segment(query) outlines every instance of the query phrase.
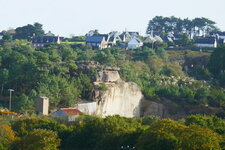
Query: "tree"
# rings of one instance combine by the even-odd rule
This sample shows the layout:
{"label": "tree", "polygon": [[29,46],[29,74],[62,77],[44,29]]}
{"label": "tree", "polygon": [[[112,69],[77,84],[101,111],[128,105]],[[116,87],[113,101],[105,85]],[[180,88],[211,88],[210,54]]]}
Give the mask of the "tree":
{"label": "tree", "polygon": [[17,39],[25,39],[30,40],[32,36],[40,36],[44,34],[44,30],[42,28],[42,24],[38,23],[34,23],[34,25],[29,24],[25,26],[16,28],[16,33],[14,38]]}
{"label": "tree", "polygon": [[34,26],[34,32],[35,36],[40,36],[44,34],[43,25],[37,22],[35,22],[33,26]]}
{"label": "tree", "polygon": [[[44,95],[50,98],[50,106],[51,108],[64,107],[68,107],[73,106],[80,96],[80,90],[82,91],[87,90],[87,91],[90,89],[88,89],[91,85],[82,89],[79,89],[78,85],[85,86],[86,84],[86,82],[80,83],[82,84],[76,85],[78,84],[76,81],[70,82],[67,81],[67,79],[59,76],[48,76],[48,78],[44,81],[38,84],[37,91],[39,96]],[[86,92],[84,93],[87,94]]]}
{"label": "tree", "polygon": [[154,150],[181,150],[179,149],[186,150],[209,150],[216,149],[220,150],[221,148],[220,144],[221,140],[221,136],[209,129],[203,128],[196,126],[186,126],[173,121],[172,120],[164,119],[150,126],[151,127],[143,132],[138,140],[137,147],[140,150],[145,150],[149,149]]}
{"label": "tree", "polygon": [[208,66],[210,72],[215,76],[219,76],[221,72],[222,73],[225,72],[225,47],[218,47],[220,48],[216,48],[213,52],[210,57],[210,60]]}
{"label": "tree", "polygon": [[167,120],[162,120],[157,122],[150,126],[150,128],[144,131],[139,138],[137,144],[137,149],[140,150],[145,150],[149,149],[154,150],[176,150],[180,148],[179,141],[179,135],[181,131],[181,130],[185,128],[186,127],[182,125],[171,120],[169,120],[165,119]]}
{"label": "tree", "polygon": [[191,126],[187,128],[186,128],[182,131],[180,137],[181,135],[181,146],[183,150],[213,150],[211,149],[220,150],[221,148],[220,144],[221,140],[221,136],[209,129],[201,128],[197,126]]}
{"label": "tree", "polygon": [[225,132],[225,127],[224,129],[225,123],[225,121],[222,119],[215,116],[210,116],[212,117],[207,116],[197,115],[190,115],[192,116],[188,116],[185,120],[185,125],[189,126],[193,125],[191,126],[198,126],[203,128],[207,128],[213,130],[213,131],[218,133],[220,134],[224,134]]}
{"label": "tree", "polygon": [[16,144],[17,146],[16,145],[15,149],[20,150],[33,150],[31,149],[40,150],[57,150],[60,144],[60,140],[57,135],[57,133],[49,130],[39,129],[35,129],[29,133],[28,134],[27,136],[21,138]]}
{"label": "tree", "polygon": [[189,38],[193,36],[192,35],[196,36],[198,35],[202,35],[209,34],[210,32],[218,30],[218,28],[214,25],[217,24],[213,21],[207,18],[201,17],[203,18],[195,18],[192,20],[187,19],[189,18],[183,19],[172,16],[170,17],[157,16],[150,20],[146,31],[147,34],[159,35],[163,35],[166,33],[170,33],[168,32],[179,34],[185,33],[190,36],[189,37]]}
{"label": "tree", "polygon": [[24,94],[22,94],[22,95],[16,98],[15,101],[15,106],[13,105],[15,108],[17,110],[21,112],[26,112],[26,110],[33,110],[34,112],[34,100],[29,99],[29,97]]}
{"label": "tree", "polygon": [[5,69],[1,69],[0,72],[0,76],[1,90],[1,96],[3,94],[4,86],[7,82],[9,77],[9,73],[8,69],[4,68]]}

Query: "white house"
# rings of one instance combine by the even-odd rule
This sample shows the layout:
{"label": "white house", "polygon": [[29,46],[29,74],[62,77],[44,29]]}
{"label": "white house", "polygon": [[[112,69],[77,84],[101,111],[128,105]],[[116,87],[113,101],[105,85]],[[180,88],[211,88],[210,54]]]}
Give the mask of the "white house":
{"label": "white house", "polygon": [[129,49],[133,49],[143,46],[143,42],[138,39],[135,37],[133,37],[128,43],[127,49],[128,48]]}
{"label": "white house", "polygon": [[216,48],[218,43],[217,42],[216,38],[214,37],[208,37],[204,38],[198,39],[195,41],[195,46],[202,48]]}
{"label": "white house", "polygon": [[57,110],[57,111],[53,113],[54,116],[62,118],[68,120],[69,122],[71,121],[75,121],[78,116],[82,114],[82,112],[80,110],[72,108],[61,108]]}

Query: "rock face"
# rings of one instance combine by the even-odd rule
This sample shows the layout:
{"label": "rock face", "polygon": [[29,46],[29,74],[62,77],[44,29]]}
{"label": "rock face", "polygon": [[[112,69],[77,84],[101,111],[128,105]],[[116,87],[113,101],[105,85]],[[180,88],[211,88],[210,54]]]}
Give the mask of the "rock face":
{"label": "rock face", "polygon": [[143,96],[140,89],[137,84],[130,82],[126,82],[122,81],[120,77],[118,71],[121,69],[116,67],[103,66],[96,62],[92,61],[86,62],[78,62],[76,63],[78,67],[79,72],[87,73],[91,70],[95,70],[98,72],[97,73],[96,77],[93,77],[94,81],[93,82],[94,88],[92,96],[92,100],[95,102],[89,103],[84,103],[78,104],[76,108],[83,112],[87,114],[95,114],[104,117],[111,115],[118,115],[126,117],[131,117],[140,116],[140,107]]}
{"label": "rock face", "polygon": [[114,82],[120,80],[120,77],[118,71],[121,69],[114,67],[103,67],[105,68],[100,68],[102,69],[98,71],[98,73],[97,77],[96,82]]}
{"label": "rock face", "polygon": [[143,100],[142,102],[141,113],[142,116],[152,115],[157,116],[161,118],[163,118],[165,115],[166,114],[168,113],[164,105],[162,104],[147,100]]}
{"label": "rock face", "polygon": [[[141,101],[143,97],[143,96],[140,89],[137,84],[130,82],[125,82],[120,80],[120,81],[112,83],[105,83],[108,90],[102,91],[95,90],[97,91],[94,91],[100,94],[96,94],[97,104],[97,109],[96,114],[100,116],[105,117],[111,115],[118,115],[126,117],[133,117],[140,116],[140,111]],[[98,86],[99,83],[95,83],[95,86]]]}

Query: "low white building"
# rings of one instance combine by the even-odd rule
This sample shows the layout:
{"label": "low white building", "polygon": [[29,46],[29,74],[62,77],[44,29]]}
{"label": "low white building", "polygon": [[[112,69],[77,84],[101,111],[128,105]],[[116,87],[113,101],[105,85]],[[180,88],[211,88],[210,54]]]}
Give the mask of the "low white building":
{"label": "low white building", "polygon": [[54,116],[59,117],[63,119],[70,121],[68,122],[72,121],[75,121],[77,117],[80,117],[78,116],[82,114],[82,112],[80,110],[72,108],[61,108],[59,109],[55,112],[53,114]]}
{"label": "low white building", "polygon": [[77,104],[76,109],[77,109],[84,113],[89,115],[93,115],[96,114],[97,106],[97,102],[90,102],[88,103],[83,103]]}
{"label": "low white building", "polygon": [[127,49],[128,48],[129,49],[133,49],[143,46],[143,42],[135,37],[133,37],[128,43]]}

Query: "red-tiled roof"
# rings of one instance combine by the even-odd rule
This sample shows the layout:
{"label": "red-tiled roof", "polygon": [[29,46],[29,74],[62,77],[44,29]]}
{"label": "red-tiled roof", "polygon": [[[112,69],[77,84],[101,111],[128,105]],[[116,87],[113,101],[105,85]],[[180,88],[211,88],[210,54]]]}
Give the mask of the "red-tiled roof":
{"label": "red-tiled roof", "polygon": [[81,115],[82,113],[80,110],[71,108],[62,108],[60,109],[66,113],[66,114],[71,115]]}

